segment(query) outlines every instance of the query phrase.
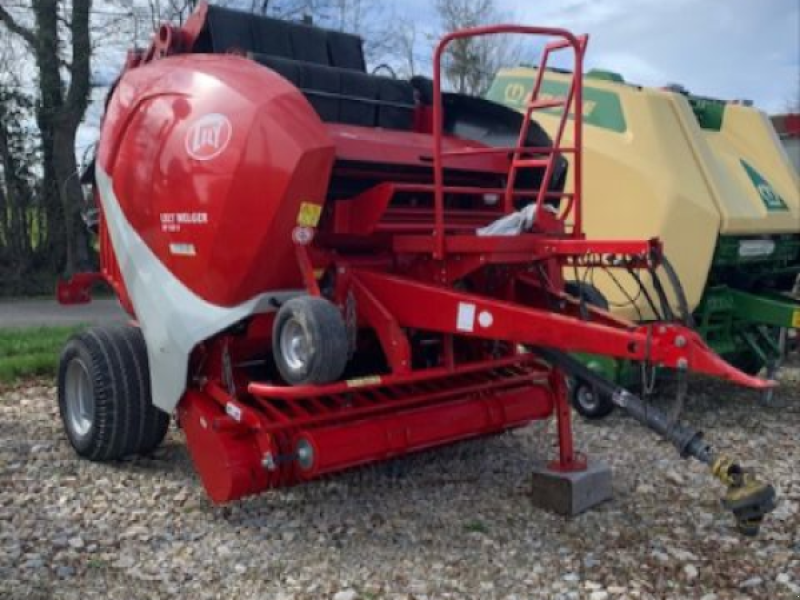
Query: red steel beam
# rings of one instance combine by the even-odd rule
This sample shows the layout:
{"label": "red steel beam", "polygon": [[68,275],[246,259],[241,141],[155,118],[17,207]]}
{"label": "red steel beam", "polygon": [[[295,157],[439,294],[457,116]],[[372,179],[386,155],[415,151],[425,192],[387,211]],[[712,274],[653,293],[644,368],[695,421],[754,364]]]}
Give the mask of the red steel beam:
{"label": "red steel beam", "polygon": [[374,296],[395,318],[401,326],[443,333],[459,334],[482,339],[510,341],[516,343],[557,348],[566,351],[606,355],[636,361],[648,361],[671,368],[682,368],[733,381],[747,387],[765,389],[776,384],[746,374],[733,367],[717,356],[694,330],[673,324],[636,326],[632,322],[627,327],[589,322],[547,311],[422,283],[395,276],[363,270],[354,270],[351,276],[364,284]]}

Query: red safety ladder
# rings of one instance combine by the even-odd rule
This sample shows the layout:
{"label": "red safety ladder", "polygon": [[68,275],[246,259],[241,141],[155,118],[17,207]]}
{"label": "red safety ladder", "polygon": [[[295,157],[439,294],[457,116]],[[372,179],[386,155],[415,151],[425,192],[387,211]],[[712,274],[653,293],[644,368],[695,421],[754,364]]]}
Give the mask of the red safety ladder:
{"label": "red safety ladder", "polygon": [[[553,174],[557,157],[565,153],[575,153],[578,144],[575,140],[572,147],[562,147],[563,135],[577,91],[580,87],[579,78],[583,75],[577,71],[573,71],[573,77],[565,97],[540,99],[541,86],[550,55],[559,50],[572,47],[568,40],[559,40],[548,44],[544,48],[534,85],[529,98],[526,103],[523,121],[516,147],[512,155],[505,193],[505,208],[508,213],[513,207],[513,199],[517,174],[520,170],[530,168],[545,168],[542,183],[537,196],[536,205],[538,211],[546,196],[550,180]],[[526,141],[534,111],[554,108],[562,108],[557,131],[550,148],[526,148]],[[579,54],[583,54],[588,38],[584,35],[577,38],[580,46]],[[526,158],[525,154],[544,154],[543,158]]]}

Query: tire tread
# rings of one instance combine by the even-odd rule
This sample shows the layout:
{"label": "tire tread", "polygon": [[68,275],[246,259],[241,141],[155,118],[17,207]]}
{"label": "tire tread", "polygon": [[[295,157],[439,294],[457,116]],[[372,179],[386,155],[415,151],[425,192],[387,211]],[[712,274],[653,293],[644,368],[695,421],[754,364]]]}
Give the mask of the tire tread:
{"label": "tire tread", "polygon": [[[346,329],[339,309],[326,299],[312,296],[298,296],[290,300],[282,306],[276,318],[273,333],[273,353],[277,367],[284,380],[293,385],[310,384],[325,384],[337,380],[343,372],[348,360],[348,342]],[[280,354],[280,330],[284,323],[293,315],[302,315],[308,327],[315,346],[319,348],[309,370],[300,380],[283,364]]]}
{"label": "tire tread", "polygon": [[[167,433],[170,417],[152,404],[146,347],[141,331],[136,327],[128,325],[95,326],[70,338],[62,352],[59,368],[59,405],[70,442],[79,454],[93,461],[111,461],[137,454],[149,454],[159,445]],[[95,404],[94,419],[88,440],[84,442],[73,439],[67,426],[64,378],[69,362],[78,356],[83,360],[89,372]]]}

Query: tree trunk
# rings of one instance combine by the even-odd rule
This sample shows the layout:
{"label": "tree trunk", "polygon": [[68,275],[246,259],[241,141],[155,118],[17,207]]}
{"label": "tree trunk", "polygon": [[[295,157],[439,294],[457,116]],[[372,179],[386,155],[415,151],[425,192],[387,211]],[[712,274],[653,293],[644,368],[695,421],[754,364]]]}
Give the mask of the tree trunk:
{"label": "tree trunk", "polygon": [[[33,7],[37,24],[35,50],[36,61],[38,66],[41,107],[38,113],[38,123],[42,134],[46,182],[52,181],[52,186],[48,191],[48,227],[51,242],[63,243],[63,264],[59,266],[68,275],[89,266],[88,237],[79,217],[85,200],[80,186],[74,147],[76,132],[88,105],[90,82],[90,60],[91,48],[89,28],[89,12],[92,0],[73,0],[70,25],[72,53],[69,86],[66,91],[59,67],[62,61],[59,51],[58,24],[58,4],[56,0],[34,0]],[[54,199],[58,199],[60,210],[56,210]]]}
{"label": "tree trunk", "polygon": [[63,228],[66,240],[65,274],[70,275],[77,271],[90,268],[88,238],[87,231],[83,224],[81,215],[85,201],[80,184],[75,155],[75,128],[68,126],[63,126],[56,129],[54,136],[53,151],[53,165],[55,173],[55,179],[59,186],[59,197],[61,201],[63,220]]}
{"label": "tree trunk", "polygon": [[52,142],[43,144],[43,174],[41,194],[42,203],[44,238],[42,249],[44,255],[52,271],[57,272],[65,267],[66,261],[67,238],[65,229],[63,225],[64,221],[62,204],[59,194],[55,173],[53,157]]}
{"label": "tree trunk", "polygon": [[25,211],[30,199],[30,191],[26,183],[20,176],[21,169],[9,145],[8,133],[3,122],[0,126],[0,164],[2,164],[6,191],[4,202],[7,206],[5,216],[7,225],[6,242],[12,260],[20,264],[25,262],[30,252],[30,236],[26,226]]}

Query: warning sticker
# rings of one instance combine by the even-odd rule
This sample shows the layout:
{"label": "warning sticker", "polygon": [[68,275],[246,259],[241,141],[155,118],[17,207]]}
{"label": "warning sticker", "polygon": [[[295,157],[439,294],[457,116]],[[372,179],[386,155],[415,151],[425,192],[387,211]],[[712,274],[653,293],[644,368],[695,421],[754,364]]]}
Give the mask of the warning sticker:
{"label": "warning sticker", "polygon": [[474,325],[476,309],[476,305],[471,303],[459,302],[458,307],[456,324],[456,328],[458,331],[471,332],[474,330]]}
{"label": "warning sticker", "polygon": [[381,383],[381,376],[367,376],[365,377],[347,380],[346,383],[348,387],[362,387],[370,385],[376,385]]}
{"label": "warning sticker", "polygon": [[319,221],[321,215],[322,207],[319,205],[308,202],[302,202],[300,208],[297,219],[297,225],[304,227],[316,227]]}
{"label": "warning sticker", "polygon": [[177,256],[183,256],[192,257],[196,256],[196,249],[194,244],[188,243],[173,243],[169,245],[170,253]]}
{"label": "warning sticker", "polygon": [[240,422],[242,419],[242,413],[240,408],[232,403],[228,402],[225,407],[226,413],[230,416],[235,420]]}
{"label": "warning sticker", "polygon": [[792,328],[795,328],[800,329],[800,309],[796,309],[793,314],[792,323]]}

